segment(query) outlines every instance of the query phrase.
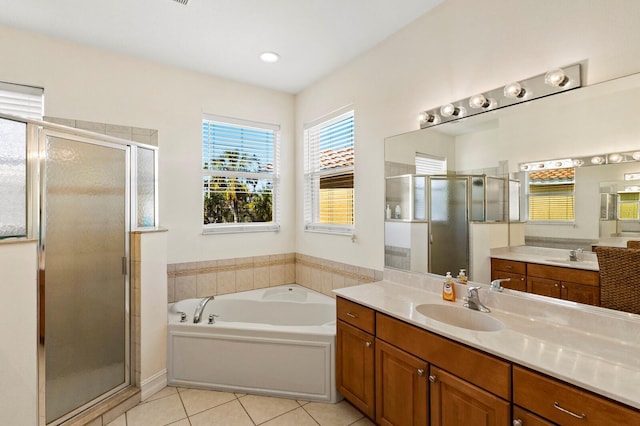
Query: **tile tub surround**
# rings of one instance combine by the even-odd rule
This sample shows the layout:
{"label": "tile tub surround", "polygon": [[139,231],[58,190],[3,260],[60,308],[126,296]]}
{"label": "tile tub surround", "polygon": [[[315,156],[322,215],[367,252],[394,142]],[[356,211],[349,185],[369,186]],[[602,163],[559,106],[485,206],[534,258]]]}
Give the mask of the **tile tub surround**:
{"label": "tile tub surround", "polygon": [[[637,390],[640,385],[640,343],[637,338],[640,333],[640,316],[584,305],[506,290],[502,293],[488,292],[485,285],[480,292],[480,298],[492,311],[489,315],[504,323],[505,329],[489,332],[474,331],[453,326],[431,319],[416,312],[414,307],[423,303],[448,304],[441,299],[442,277],[434,275],[421,275],[385,270],[385,281],[337,290],[336,294],[432,332],[612,399],[640,410],[640,395]],[[456,284],[458,294],[465,295],[465,286]],[[462,298],[453,304],[464,309]]]}
{"label": "tile tub surround", "polygon": [[298,284],[335,298],[333,290],[354,285],[381,280],[383,275],[382,271],[359,267],[301,254],[288,253],[273,255],[170,264],[167,266],[168,282],[168,301],[173,302],[189,298],[212,296],[287,284]]}

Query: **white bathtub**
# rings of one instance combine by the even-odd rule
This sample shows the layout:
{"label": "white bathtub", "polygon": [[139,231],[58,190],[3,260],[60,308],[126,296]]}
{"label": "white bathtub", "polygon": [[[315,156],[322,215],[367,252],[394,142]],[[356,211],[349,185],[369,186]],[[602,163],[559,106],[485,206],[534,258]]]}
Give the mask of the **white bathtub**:
{"label": "white bathtub", "polygon": [[[297,285],[285,285],[276,287],[218,296],[208,302],[198,324],[193,324],[193,316],[200,299],[187,299],[169,305],[168,344],[168,381],[170,385],[285,397],[315,401],[336,402],[341,398],[335,389],[335,356],[336,316],[334,299]],[[186,322],[180,322],[180,311],[187,314]],[[210,314],[216,315],[215,324],[208,324]]]}

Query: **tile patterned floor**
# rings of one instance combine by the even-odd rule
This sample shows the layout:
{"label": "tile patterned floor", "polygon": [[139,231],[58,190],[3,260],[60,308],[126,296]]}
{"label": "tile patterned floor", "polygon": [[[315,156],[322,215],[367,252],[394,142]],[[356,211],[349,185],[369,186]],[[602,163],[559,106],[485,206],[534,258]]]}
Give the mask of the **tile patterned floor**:
{"label": "tile patterned floor", "polygon": [[270,397],[204,390],[166,387],[113,421],[108,426],[163,426],[167,425],[178,426],[253,426],[257,425],[276,426],[369,426],[374,424],[346,401],[335,404],[320,403]]}

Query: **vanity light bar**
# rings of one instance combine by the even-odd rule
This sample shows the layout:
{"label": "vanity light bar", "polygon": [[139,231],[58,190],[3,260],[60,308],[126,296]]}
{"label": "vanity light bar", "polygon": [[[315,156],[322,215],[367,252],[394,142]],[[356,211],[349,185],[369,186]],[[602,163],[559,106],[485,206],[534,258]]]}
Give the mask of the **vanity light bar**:
{"label": "vanity light bar", "polygon": [[519,164],[519,170],[524,171],[550,170],[557,169],[575,167],[624,163],[635,162],[640,162],[640,151],[632,152],[610,153],[575,158],[571,159],[560,159],[541,161],[522,163]]}
{"label": "vanity light bar", "polygon": [[419,114],[420,128],[426,128],[504,107],[559,93],[581,87],[581,70],[580,63],[563,68],[554,70],[528,79],[510,83],[502,87],[480,93],[458,101],[446,104],[440,107],[424,111]]}

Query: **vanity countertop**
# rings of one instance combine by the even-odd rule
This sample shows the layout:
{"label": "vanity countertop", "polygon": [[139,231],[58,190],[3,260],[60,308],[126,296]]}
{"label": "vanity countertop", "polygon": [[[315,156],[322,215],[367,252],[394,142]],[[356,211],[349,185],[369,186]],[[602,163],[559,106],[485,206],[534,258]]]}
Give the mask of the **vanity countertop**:
{"label": "vanity countertop", "polygon": [[[575,385],[636,408],[640,409],[640,341],[640,316],[558,300],[553,300],[533,295],[524,295],[506,290],[502,293],[487,292],[485,286],[480,292],[481,301],[491,309],[491,313],[486,314],[473,311],[479,315],[489,315],[503,323],[505,328],[497,331],[475,331],[450,325],[430,318],[418,312],[415,307],[422,304],[437,304],[454,306],[464,310],[462,297],[456,302],[444,302],[441,297],[441,277],[427,275],[420,277],[411,277],[402,283],[388,280],[334,290],[337,295],[429,331]],[[465,293],[465,286],[456,284],[456,292],[461,296]]]}
{"label": "vanity countertop", "polygon": [[516,246],[514,247],[507,247],[491,249],[490,256],[492,258],[542,264],[569,268],[595,271],[599,271],[599,267],[595,253],[583,251],[580,255],[580,261],[569,261],[569,250],[526,246]]}

